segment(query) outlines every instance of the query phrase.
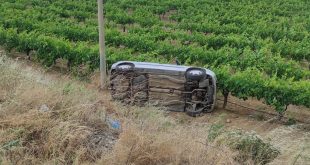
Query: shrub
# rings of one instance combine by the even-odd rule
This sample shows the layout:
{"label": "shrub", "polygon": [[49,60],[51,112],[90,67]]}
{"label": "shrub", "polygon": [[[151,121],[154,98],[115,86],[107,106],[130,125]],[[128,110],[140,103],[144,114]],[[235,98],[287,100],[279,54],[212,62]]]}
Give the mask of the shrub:
{"label": "shrub", "polygon": [[236,131],[232,131],[228,133],[223,136],[219,137],[220,141],[224,141],[233,149],[238,151],[239,153],[237,157],[236,158],[237,161],[241,163],[248,161],[253,161],[254,164],[266,164],[270,162],[274,159],[280,154],[279,150],[274,147],[269,143],[268,142],[264,142],[256,133],[252,132],[251,133],[238,130]]}

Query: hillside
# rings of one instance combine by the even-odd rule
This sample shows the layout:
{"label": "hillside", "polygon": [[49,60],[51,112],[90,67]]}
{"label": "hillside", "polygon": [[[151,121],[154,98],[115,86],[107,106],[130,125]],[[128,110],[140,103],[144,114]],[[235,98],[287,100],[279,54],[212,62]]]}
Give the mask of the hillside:
{"label": "hillside", "polygon": [[[13,164],[78,164],[153,165],[157,164],[200,165],[206,164],[249,165],[267,164],[274,165],[310,165],[310,43],[310,0],[177,0],[105,0],[104,5],[106,50],[108,69],[115,62],[122,60],[143,61],[161,63],[169,63],[176,60],[182,65],[194,66],[207,68],[215,72],[217,79],[217,105],[215,111],[195,117],[188,116],[184,113],[165,111],[163,107],[155,107],[148,104],[144,107],[129,106],[111,99],[110,90],[99,90],[99,56],[97,14],[97,3],[93,0],[0,0],[0,165]],[[228,100],[226,108],[224,102]]]}
{"label": "hillside", "polygon": [[[0,61],[0,87],[1,91],[0,100],[0,164],[138,164],[203,164],[207,162],[211,164],[294,164],[309,164],[310,142],[309,126],[304,124],[298,124],[286,126],[281,123],[272,123],[268,120],[253,116],[236,114],[218,109],[214,113],[195,118],[190,117],[185,114],[163,111],[155,107],[125,107],[119,103],[112,102],[108,91],[97,91],[96,80],[86,82],[75,80],[72,76],[60,73],[52,69],[44,69],[35,63],[24,60],[19,57],[13,60],[1,52]],[[121,128],[114,129],[110,121],[117,121],[121,123]]]}

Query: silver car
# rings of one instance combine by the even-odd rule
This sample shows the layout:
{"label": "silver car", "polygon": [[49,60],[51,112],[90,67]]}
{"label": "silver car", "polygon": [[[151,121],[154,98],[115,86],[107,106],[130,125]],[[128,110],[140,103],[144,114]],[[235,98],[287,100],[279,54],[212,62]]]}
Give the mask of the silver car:
{"label": "silver car", "polygon": [[159,105],[164,107],[168,110],[185,112],[191,116],[195,116],[203,112],[210,112],[214,110],[216,99],[216,77],[213,71],[203,68],[167,64],[165,64],[142,62],[124,61],[119,61],[121,62],[114,63],[111,68],[110,86],[112,97],[113,99],[122,101],[127,104],[142,106],[146,104]]}

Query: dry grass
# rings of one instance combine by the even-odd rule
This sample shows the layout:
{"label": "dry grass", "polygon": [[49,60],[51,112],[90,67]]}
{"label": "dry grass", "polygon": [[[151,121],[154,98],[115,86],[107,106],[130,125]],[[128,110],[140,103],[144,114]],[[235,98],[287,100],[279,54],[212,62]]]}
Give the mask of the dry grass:
{"label": "dry grass", "polygon": [[[217,136],[221,138],[226,136],[218,136],[225,132],[222,127],[215,129],[207,123],[184,122],[180,119],[176,119],[155,107],[127,107],[109,101],[109,96],[85,87],[82,83],[73,81],[68,82],[61,79],[47,79],[39,72],[22,68],[19,64],[8,59],[0,56],[0,164],[121,164],[132,164],[136,165],[153,164],[178,164],[182,165],[217,164],[255,164],[255,158],[249,157],[238,162],[242,151],[234,148],[227,143],[219,143]],[[111,130],[106,118],[116,118],[122,122],[122,130]]]}
{"label": "dry grass", "polygon": [[[206,144],[207,131],[204,126],[200,127],[194,126],[181,126],[171,118],[167,117],[163,111],[159,111],[154,108],[142,108],[134,107],[125,109],[119,105],[113,105],[107,101],[99,101],[98,93],[85,88],[72,82],[62,84],[56,81],[41,83],[37,81],[36,75],[23,74],[22,70],[16,63],[1,57],[0,64],[0,86],[2,90],[1,94],[0,133],[0,161],[4,164],[73,164],[90,163],[113,164],[204,164],[208,162],[212,164],[235,164],[233,152],[224,146],[210,147],[214,144]],[[106,110],[115,114],[123,123],[122,133],[112,152],[106,154],[111,149],[118,133],[110,130],[105,121]],[[42,113],[42,106],[49,107],[48,111]],[[230,155],[222,158],[223,154]]]}
{"label": "dry grass", "polygon": [[[56,164],[79,164],[79,162],[94,162],[112,148],[114,142],[117,137],[117,132],[111,131],[105,121],[105,109],[100,102],[95,92],[87,90],[82,86],[71,82],[64,84],[56,81],[52,81],[47,84],[38,82],[35,75],[24,74],[23,70],[15,63],[4,57],[0,57],[0,87],[1,91],[0,114],[0,164],[43,164],[47,163]],[[94,141],[98,145],[92,145]]]}
{"label": "dry grass", "polygon": [[[107,157],[102,161],[108,164],[130,164],[141,165],[148,164],[152,165],[159,164],[206,164],[208,161],[208,164],[237,164],[233,158],[235,154],[225,146],[213,146],[213,144],[208,144],[205,140],[205,138],[197,138],[196,134],[203,133],[195,128],[189,128],[185,131],[184,127],[170,132],[161,132],[153,133],[145,131],[142,131],[138,128],[128,128],[121,134],[119,142],[116,145],[110,157]],[[223,157],[223,155],[227,155],[227,157]]]}

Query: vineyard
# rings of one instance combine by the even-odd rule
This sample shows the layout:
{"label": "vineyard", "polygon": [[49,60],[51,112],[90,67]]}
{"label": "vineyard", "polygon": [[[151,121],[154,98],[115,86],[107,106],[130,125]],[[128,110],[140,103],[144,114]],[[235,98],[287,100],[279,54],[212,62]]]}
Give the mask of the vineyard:
{"label": "vineyard", "polygon": [[[310,1],[288,0],[283,1],[271,0],[240,0],[236,1],[196,0],[159,0],[155,1],[141,0],[107,0],[104,6],[106,32],[107,56],[108,65],[120,60],[129,60],[167,63],[176,57],[181,64],[207,67],[215,71],[217,76],[219,89],[224,96],[232,95],[242,99],[252,97],[264,100],[266,104],[271,105],[280,113],[284,112],[289,104],[310,107],[310,19]],[[99,67],[99,57],[97,15],[97,6],[96,1],[84,0],[0,0],[0,45],[9,51],[15,50],[29,54],[35,54],[35,59],[47,66],[53,66],[58,58],[67,59],[69,68],[85,65],[92,71]]]}

